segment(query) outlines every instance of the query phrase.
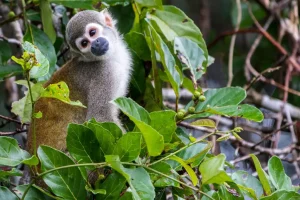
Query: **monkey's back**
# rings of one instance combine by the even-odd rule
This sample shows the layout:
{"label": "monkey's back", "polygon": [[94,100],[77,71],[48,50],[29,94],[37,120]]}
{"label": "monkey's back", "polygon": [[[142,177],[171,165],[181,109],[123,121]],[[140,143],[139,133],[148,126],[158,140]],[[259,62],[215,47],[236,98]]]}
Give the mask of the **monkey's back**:
{"label": "monkey's back", "polygon": [[[27,148],[29,152],[33,153],[33,128],[35,128],[36,142],[36,146],[43,145],[48,145],[60,150],[65,150],[66,145],[66,141],[67,127],[69,123],[84,123],[87,112],[85,108],[70,105],[53,98],[40,98],[35,104],[34,112],[39,112],[40,110],[43,114],[43,117],[39,119],[34,119],[35,123],[31,123],[30,129],[27,140]],[[77,100],[81,101],[85,105],[87,102],[86,95],[79,93],[82,93],[79,87],[80,83],[80,80],[75,80],[72,78],[77,76],[75,71],[73,71],[72,60],[67,63],[53,75],[51,79],[43,86],[46,87],[51,84],[57,83],[61,81],[66,82],[69,88],[70,92],[70,100]]]}

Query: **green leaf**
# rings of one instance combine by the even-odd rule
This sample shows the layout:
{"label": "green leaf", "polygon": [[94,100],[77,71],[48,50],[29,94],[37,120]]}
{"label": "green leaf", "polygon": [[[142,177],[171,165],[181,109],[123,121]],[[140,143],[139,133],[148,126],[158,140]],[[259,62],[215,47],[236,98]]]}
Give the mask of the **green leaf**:
{"label": "green leaf", "polygon": [[125,6],[129,4],[130,4],[131,1],[129,0],[102,0],[102,2],[107,4],[111,6],[121,5]]}
{"label": "green leaf", "polygon": [[[133,99],[138,98],[144,95],[146,88],[145,70],[144,66],[146,64],[139,58],[135,52],[131,52],[133,63],[133,71],[131,76],[130,87],[130,94]],[[145,49],[144,51],[141,52],[145,52]]]}
{"label": "green leaf", "polygon": [[246,187],[242,185],[236,184],[243,194],[247,196],[253,198],[251,199],[257,200],[257,195],[256,195],[254,190],[251,188]]}
{"label": "green leaf", "polygon": [[300,194],[296,192],[292,191],[281,190],[277,191],[273,193],[269,196],[263,197],[259,199],[261,200],[299,200],[300,198]]}
{"label": "green leaf", "polygon": [[188,69],[191,73],[191,77],[194,81],[195,82],[202,77],[202,76],[206,71],[206,67],[203,67],[203,63],[205,62],[207,58],[205,57],[204,52],[198,45],[198,44],[187,38],[181,37],[176,37],[174,41],[174,52],[177,56],[180,61],[183,65],[184,66],[182,70],[183,71]]}
{"label": "green leaf", "polygon": [[173,150],[177,148],[180,144],[180,142],[175,142],[173,143],[164,143],[164,151],[167,152],[171,150]]}
{"label": "green leaf", "polygon": [[[205,158],[206,154],[209,152],[212,147],[212,145],[211,143],[205,144],[207,143],[197,143],[176,154],[176,155],[186,161],[184,162],[191,165],[191,167],[195,167],[199,165],[201,161]],[[177,168],[181,166],[179,164],[172,161],[168,161],[172,166],[175,169],[179,169]],[[184,144],[186,145],[190,143],[191,142],[188,142]],[[184,136],[180,136],[180,137],[185,138]]]}
{"label": "green leaf", "polygon": [[[169,186],[180,187],[179,183],[175,181],[168,178],[162,176],[156,173],[149,170],[148,172],[155,187],[164,187],[162,188]],[[179,180],[180,177],[173,172],[172,173],[172,168],[168,163],[164,162],[160,162],[150,166],[153,169],[171,177]]]}
{"label": "green leaf", "polygon": [[[97,139],[100,146],[100,153],[102,158],[102,154],[103,155],[111,155],[113,151],[116,140],[112,133],[106,129],[102,126],[97,123],[93,123],[89,122],[87,125],[87,127],[91,129],[95,135]],[[100,160],[103,161],[102,159]]]}
{"label": "green leaf", "polygon": [[244,105],[236,105],[220,107],[212,107],[207,109],[206,112],[209,113],[213,114],[229,116],[234,117],[239,117],[254,121],[259,122],[260,122],[264,119],[264,115],[263,114],[260,110],[253,106],[246,104],[242,104]]}
{"label": "green leaf", "polygon": [[125,97],[121,97],[113,101],[113,102],[117,107],[121,109],[123,113],[129,117],[135,124],[139,129],[143,135],[143,137],[147,146],[147,149],[150,156],[156,156],[160,155],[163,150],[164,146],[164,140],[162,135],[158,133],[155,129],[150,126],[151,120],[148,112],[131,99]]}
{"label": "green leaf", "polygon": [[91,9],[93,8],[92,3],[93,5],[93,0],[49,0],[50,3],[60,4],[61,5],[72,8],[78,8],[87,9]]}
{"label": "green leaf", "polygon": [[279,190],[293,190],[293,188],[291,180],[289,176],[287,176],[285,172],[281,161],[277,156],[273,156],[268,162],[268,168],[270,179],[272,183],[278,191]]}
{"label": "green leaf", "polygon": [[[69,152],[75,160],[79,163],[95,163],[100,162],[105,160],[104,156],[99,143],[97,139],[92,130],[82,125],[76,124],[70,124],[68,125],[66,142],[67,144],[67,148]],[[94,169],[96,167],[87,167],[90,169]]]}
{"label": "green leaf", "polygon": [[96,199],[99,200],[115,200],[119,199],[120,194],[125,185],[126,181],[126,180],[123,176],[116,172],[115,172],[111,174],[104,180],[104,182],[100,184],[99,185],[97,188],[106,190],[106,194],[100,194],[96,195]]}
{"label": "green leaf", "polygon": [[109,7],[109,11],[112,15],[114,19],[118,22],[116,25],[117,30],[122,34],[120,35],[124,35],[131,31],[134,21],[135,14],[133,10],[133,6],[130,4],[127,5],[128,1],[129,3],[132,1],[128,0],[122,0],[124,1],[114,0],[106,0],[106,2],[110,1],[113,3],[114,1],[117,3],[114,5],[118,4],[120,5],[115,6],[111,6]]}
{"label": "green leaf", "polygon": [[[70,168],[66,168],[54,171],[43,176],[43,179],[45,182],[51,189],[54,194],[60,197],[67,199],[85,199],[87,195],[85,189],[85,182],[81,175],[79,169],[75,167]],[[40,159],[41,163],[41,171],[43,172],[60,167],[68,165],[73,165],[75,164],[70,158],[60,151],[59,151],[47,146],[40,146],[38,149],[38,155]]]}
{"label": "green leaf", "polygon": [[218,138],[216,141],[219,142],[228,140],[230,138],[230,134],[228,133],[229,134],[225,134]]}
{"label": "green leaf", "polygon": [[116,155],[106,155],[105,158],[105,160],[110,166],[112,168],[119,173],[129,182],[131,181],[130,179],[130,175],[125,172],[125,169],[121,163],[119,157]]}
{"label": "green leaf", "polygon": [[16,166],[22,163],[29,165],[37,165],[38,163],[38,159],[35,157],[37,156],[30,156],[30,154],[20,148],[17,142],[14,138],[8,137],[0,137],[0,165],[9,166]]}
{"label": "green leaf", "polygon": [[183,77],[183,79],[182,86],[190,92],[193,93],[195,92],[195,89],[192,81],[186,77]]}
{"label": "green leaf", "polygon": [[56,38],[56,32],[53,25],[52,16],[52,12],[50,4],[48,0],[40,0],[40,9],[42,21],[43,27],[44,32],[46,33],[52,42],[53,43],[55,42]]}
{"label": "green leaf", "polygon": [[[190,158],[185,161],[187,164],[192,163],[191,166],[191,167],[195,167],[199,165],[200,163],[204,158],[206,154],[210,151],[213,146],[214,145],[210,142],[208,142],[206,146],[203,149],[203,144],[201,144],[193,145],[193,148],[190,148],[192,147],[186,149],[185,154],[190,154],[189,156]],[[195,149],[197,153],[195,156]],[[179,154],[180,157],[183,155]],[[191,150],[193,151],[190,151]],[[190,157],[191,156],[193,157]]]}
{"label": "green leaf", "polygon": [[4,40],[0,40],[0,65],[2,64],[6,64],[9,59],[11,58],[12,54],[12,52],[8,41]]}
{"label": "green leaf", "polygon": [[[228,87],[224,88],[207,90],[204,94],[206,98],[205,102],[198,103],[196,107],[196,112],[202,112],[204,113],[192,115],[186,118],[197,118],[210,116],[215,114],[219,115],[232,116],[240,117],[259,122],[263,120],[263,116],[262,112],[258,109],[252,106],[246,104],[242,105],[238,105],[246,98],[246,91],[239,87]],[[186,107],[188,108],[194,104],[192,100]]]}
{"label": "green leaf", "polygon": [[174,160],[180,163],[185,169],[189,175],[194,186],[196,186],[198,182],[198,180],[197,176],[192,168],[187,164],[186,164],[184,160],[179,157],[175,156],[171,156],[170,159]]}
{"label": "green leaf", "polygon": [[148,44],[148,46],[152,47],[152,43],[154,44],[155,50],[159,55],[164,68],[164,70],[167,75],[168,79],[170,82],[174,91],[176,96],[180,95],[179,94],[179,88],[181,84],[182,80],[181,81],[181,76],[176,67],[176,63],[175,60],[168,47],[164,42],[160,36],[148,21],[144,20],[143,22],[146,36],[146,40]]}
{"label": "green leaf", "polygon": [[224,154],[218,154],[220,155],[210,158],[207,159],[200,165],[199,169],[202,176],[202,183],[204,184],[208,184],[212,183],[221,184],[225,182],[232,182],[232,180],[227,174],[224,170],[224,166],[226,157]]}
{"label": "green leaf", "polygon": [[[28,90],[25,94],[25,96],[21,99],[12,103],[12,112],[20,117],[22,123],[26,123],[31,121],[32,113],[32,104],[31,97],[29,93],[29,91]],[[31,83],[32,99],[34,102],[38,100],[43,92],[44,90],[42,83],[37,83],[35,84]],[[24,82],[16,81],[17,84],[20,84],[25,86],[28,87],[27,82],[26,84],[22,83]]]}
{"label": "green leaf", "polygon": [[45,88],[45,89],[41,95],[41,97],[52,98],[58,99],[59,100],[65,103],[69,104],[73,106],[77,106],[81,107],[86,108],[80,101],[71,101],[69,97],[69,93],[70,93],[69,89],[66,83],[62,81],[61,82],[53,84],[51,84]]}
{"label": "green leaf", "polygon": [[29,42],[25,41],[22,45],[23,49],[28,52],[34,54],[35,57],[39,65],[37,66],[33,66],[30,70],[30,78],[34,78],[36,79],[46,75],[49,71],[49,62],[47,59],[41,52],[38,48],[38,47],[34,45]]}
{"label": "green leaf", "polygon": [[151,121],[150,125],[162,135],[163,135],[164,138],[164,142],[170,142],[175,131],[177,127],[175,119],[176,112],[169,110],[165,110],[167,111],[163,111],[151,112],[150,115]]}
{"label": "green leaf", "polygon": [[228,183],[220,185],[218,185],[218,194],[221,200],[225,199],[228,200],[245,200],[245,199],[242,192],[238,186],[238,185],[233,182],[228,182]]}
{"label": "green leaf", "polygon": [[2,186],[0,186],[0,199],[11,200],[18,200],[17,196],[13,193],[7,188]]}
{"label": "green leaf", "polygon": [[130,175],[131,179],[130,183],[129,184],[132,190],[133,187],[136,191],[138,195],[137,197],[133,192],[134,199],[149,200],[153,200],[155,197],[155,192],[154,187],[152,183],[149,175],[145,169],[141,167],[137,168],[135,168],[129,169],[127,168],[125,169],[126,173]]}
{"label": "green leaf", "polygon": [[205,110],[208,106],[211,107],[220,107],[240,104],[246,97],[246,92],[243,88],[237,87],[224,87],[226,88],[215,89],[211,89],[204,92],[204,96],[207,97],[205,101],[198,104],[195,108],[196,108],[196,112],[199,112]]}
{"label": "green leaf", "polygon": [[22,74],[23,72],[23,71],[20,65],[17,64],[5,65],[0,64],[0,81],[4,79],[4,78],[8,78],[12,76],[19,75],[17,74]]}
{"label": "green leaf", "polygon": [[[251,190],[255,192],[254,195],[255,197],[259,197],[263,195],[263,189],[261,184],[258,179],[253,176],[247,172],[245,171],[239,171],[241,170],[234,172],[232,175],[232,180],[236,183],[245,187],[246,187],[246,191],[247,189],[249,193],[249,191],[247,188],[253,189]],[[243,192],[245,189],[239,186]]]}
{"label": "green leaf", "polygon": [[120,138],[115,145],[115,146],[114,150],[112,154],[114,155],[118,155],[121,161],[126,162],[130,162],[134,160],[139,156],[141,149],[141,143],[142,137],[141,133],[135,132],[130,132],[128,133],[127,133]]}
{"label": "green leaf", "polygon": [[211,56],[208,56],[208,60],[207,67],[208,67],[214,63],[215,62],[215,58]]}
{"label": "green leaf", "polygon": [[125,35],[125,39],[127,43],[131,50],[132,50],[136,53],[139,58],[145,61],[150,60],[151,60],[151,56],[150,58],[151,53],[148,46],[145,38],[143,34],[133,31],[134,32],[130,32]]}
{"label": "green leaf", "polygon": [[55,67],[57,59],[55,50],[50,39],[48,37],[44,32],[33,25],[29,25],[31,26],[28,28],[26,33],[24,37],[24,41],[27,41],[33,43],[47,59],[49,62],[49,73],[45,75],[45,76],[38,79],[38,80],[43,81],[41,80],[46,80],[50,78],[51,74],[50,72],[54,72]]}
{"label": "green leaf", "polygon": [[118,156],[110,155],[109,156],[105,156],[107,164],[108,162],[112,168],[118,172],[123,176],[124,176],[128,183],[131,189],[133,195],[133,199],[136,200],[150,200],[154,199],[155,195],[154,187],[151,182],[149,174],[142,168],[128,169],[123,167]]}
{"label": "green leaf", "polygon": [[93,118],[90,120],[89,120],[87,124],[90,123],[101,126],[103,128],[110,132],[116,139],[120,139],[118,138],[122,137],[123,133],[119,126],[116,124],[112,122],[98,122]]}
{"label": "green leaf", "polygon": [[203,127],[201,126],[207,127],[216,128],[216,125],[214,121],[210,119],[199,119],[201,120],[197,120],[191,123],[191,125],[198,126]]}
{"label": "green leaf", "polygon": [[208,53],[205,41],[199,29],[189,17],[182,11],[174,6],[163,6],[163,10],[156,10],[151,12],[147,14],[147,18],[151,20],[151,23],[156,29],[160,31],[159,33],[165,37],[169,42],[173,43],[173,40],[177,37],[185,37],[197,43],[204,52],[205,60],[202,67],[206,68],[207,64],[208,57]]}
{"label": "green leaf", "polygon": [[266,194],[269,195],[271,194],[271,183],[270,185],[269,181],[267,177],[267,174],[265,172],[262,168],[260,163],[258,159],[254,154],[250,154],[250,155],[253,160],[256,170],[258,174],[259,179],[261,183]]}
{"label": "green leaf", "polygon": [[0,180],[3,179],[7,178],[11,176],[22,176],[23,172],[22,174],[22,171],[21,171],[16,168],[13,168],[9,171],[0,170]]}
{"label": "green leaf", "polygon": [[42,118],[43,115],[41,111],[40,111],[36,113],[33,113],[33,118],[39,119]]}
{"label": "green leaf", "polygon": [[[52,200],[52,198],[43,193],[38,189],[36,188],[39,186],[34,186],[36,185],[32,186],[31,186],[27,193],[25,197],[25,200]],[[17,196],[20,198],[22,197],[24,193],[28,186],[29,185],[20,185],[15,188]],[[39,189],[43,190],[42,188]]]}
{"label": "green leaf", "polygon": [[122,131],[118,125],[112,122],[102,122],[98,124],[107,130],[117,139],[121,138],[123,136],[123,132]]}
{"label": "green leaf", "polygon": [[41,17],[39,12],[35,10],[31,9],[27,10],[26,9],[26,14],[27,18],[31,21],[34,21],[41,22]]}
{"label": "green leaf", "polygon": [[119,200],[133,200],[134,198],[132,192],[129,191],[127,192],[118,199]]}
{"label": "green leaf", "polygon": [[87,185],[86,184],[85,189],[89,192],[90,192],[95,195],[98,194],[106,194],[106,190],[104,189],[93,189],[91,186]]}
{"label": "green leaf", "polygon": [[143,7],[157,7],[161,8],[162,6],[162,0],[135,0],[135,2],[136,2],[142,6]]}
{"label": "green leaf", "polygon": [[[193,195],[194,193],[192,189],[186,187],[180,188],[174,187],[173,186],[172,191],[173,194],[183,198],[186,198]],[[200,199],[203,200],[202,198],[204,197],[204,196]]]}
{"label": "green leaf", "polygon": [[185,145],[189,144],[190,142],[189,136],[182,128],[178,127],[177,128],[175,134],[176,134],[176,138]]}
{"label": "green leaf", "polygon": [[119,97],[121,98],[116,99],[111,103],[113,103],[121,109],[123,113],[130,117],[134,118],[136,120],[141,121],[147,124],[151,124],[151,120],[149,114],[146,110],[131,99],[129,98],[123,97]]}

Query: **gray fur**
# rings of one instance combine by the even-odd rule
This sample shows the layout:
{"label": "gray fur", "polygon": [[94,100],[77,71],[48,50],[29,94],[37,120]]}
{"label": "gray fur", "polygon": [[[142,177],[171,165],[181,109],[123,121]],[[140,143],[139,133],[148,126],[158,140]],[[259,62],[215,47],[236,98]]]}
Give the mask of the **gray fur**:
{"label": "gray fur", "polygon": [[[76,38],[81,37],[84,32],[85,26],[91,23],[96,23],[105,26],[104,14],[94,11],[82,11],[73,17],[67,25],[67,40],[75,56],[60,69],[53,76],[44,86],[61,81],[65,81],[69,87],[71,100],[78,100],[88,107],[86,109],[69,105],[54,99],[42,98],[36,103],[35,112],[42,111],[43,115],[42,119],[36,119],[35,127],[37,138],[37,145],[48,145],[61,150],[66,150],[66,131],[68,123],[81,123],[94,117],[97,120],[103,122],[107,121],[111,122],[115,122],[120,125],[118,117],[118,110],[110,101],[121,96],[126,95],[131,71],[131,58],[130,53],[115,27],[104,27],[105,31],[103,32],[110,42],[110,51],[100,58],[96,57],[90,53],[81,53],[74,42]],[[28,138],[28,148],[32,153],[32,126]]]}

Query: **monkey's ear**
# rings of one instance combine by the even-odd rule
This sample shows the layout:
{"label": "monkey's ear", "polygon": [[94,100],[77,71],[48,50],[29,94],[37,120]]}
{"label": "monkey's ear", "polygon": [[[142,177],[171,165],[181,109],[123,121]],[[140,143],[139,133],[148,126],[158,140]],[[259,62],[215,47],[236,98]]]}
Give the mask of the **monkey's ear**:
{"label": "monkey's ear", "polygon": [[105,9],[101,12],[103,15],[104,19],[104,23],[108,26],[114,28],[115,24],[115,20],[113,19],[111,15],[107,9]]}

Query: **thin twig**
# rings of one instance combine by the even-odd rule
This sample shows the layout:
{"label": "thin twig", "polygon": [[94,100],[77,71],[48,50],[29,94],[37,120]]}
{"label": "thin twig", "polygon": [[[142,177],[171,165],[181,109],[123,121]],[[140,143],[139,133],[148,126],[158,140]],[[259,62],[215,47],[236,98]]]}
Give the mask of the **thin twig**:
{"label": "thin twig", "polygon": [[[248,154],[247,155],[237,158],[234,160],[230,161],[231,164],[235,165],[237,163],[248,159],[252,157],[250,156],[252,155]],[[260,154],[260,152],[256,151],[258,152],[250,153],[255,155],[256,155],[256,156]]]}
{"label": "thin twig", "polygon": [[0,136],[8,136],[15,135],[15,134],[27,132],[29,130],[25,129],[19,130],[17,129],[16,131],[8,132],[0,132]]}
{"label": "thin twig", "polygon": [[[251,63],[251,59],[260,42],[262,38],[262,35],[259,35],[255,40],[248,53],[246,58],[245,67],[245,76],[248,82],[251,78],[248,72],[248,70],[255,76],[259,76],[259,73],[252,67]],[[273,20],[273,16],[270,16],[267,20],[267,21],[264,26],[264,29],[267,30],[270,25],[271,24]]]}
{"label": "thin twig", "polygon": [[1,115],[0,114],[0,118],[5,119],[5,120],[13,122],[19,124],[23,124],[28,125],[28,123],[23,123],[19,121],[12,118]]}
{"label": "thin twig", "polygon": [[[250,4],[248,4],[248,7],[249,13],[256,26],[260,31],[263,36],[267,39],[279,50],[281,54],[285,55],[289,55],[289,53],[283,48],[281,44],[280,44],[264,29],[259,23],[252,12],[252,10]],[[289,57],[287,61],[293,65],[299,72],[300,70],[300,66],[297,62],[293,56],[289,56]]]}
{"label": "thin twig", "polygon": [[[265,153],[271,155],[277,155],[286,154],[290,153],[293,149],[299,149],[300,147],[294,144],[292,144],[288,146],[283,148],[268,148],[260,146],[258,146],[254,147],[254,150],[258,151],[261,153]],[[228,139],[232,141],[238,142],[241,146],[248,148],[252,148],[255,144],[254,143],[243,140],[239,140],[235,137],[234,136],[230,136]],[[205,131],[205,128],[203,127],[199,127],[188,124],[190,123],[181,122],[180,125],[184,127],[196,130],[199,130],[207,132],[210,132],[210,128]],[[222,136],[222,134],[215,133],[218,135]]]}
{"label": "thin twig", "polygon": [[271,73],[280,69],[281,67],[280,65],[279,67],[271,68],[269,68],[260,73],[259,75],[254,77],[251,81],[246,87],[245,90],[248,91],[255,82],[261,77],[265,74],[267,73]]}
{"label": "thin twig", "polygon": [[230,36],[238,34],[255,33],[260,33],[260,31],[259,30],[255,28],[256,29],[252,28],[246,28],[248,29],[244,29],[234,30],[226,31],[217,36],[212,42],[207,45],[208,50],[209,49],[216,45],[219,41],[228,36]]}
{"label": "thin twig", "polygon": [[[236,39],[236,35],[233,35],[231,39],[229,51],[228,71],[228,80],[227,87],[231,86],[232,81],[233,77],[233,62],[234,48]],[[240,0],[236,0],[237,11],[237,23],[235,29],[236,32],[239,29],[241,21],[242,15],[241,3]]]}
{"label": "thin twig", "polygon": [[268,134],[262,138],[259,142],[255,143],[251,148],[253,149],[257,146],[269,139],[271,137],[279,132],[284,129],[290,126],[295,124],[297,122],[291,122],[293,123],[289,123],[282,126],[278,129],[269,134]]}

